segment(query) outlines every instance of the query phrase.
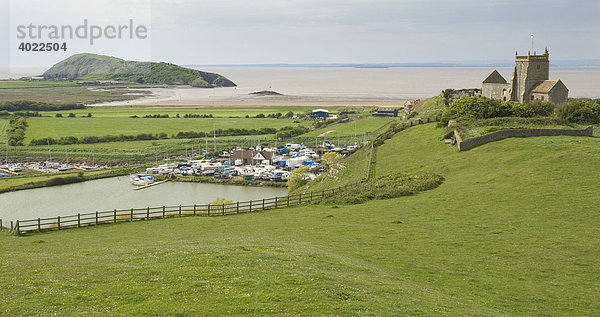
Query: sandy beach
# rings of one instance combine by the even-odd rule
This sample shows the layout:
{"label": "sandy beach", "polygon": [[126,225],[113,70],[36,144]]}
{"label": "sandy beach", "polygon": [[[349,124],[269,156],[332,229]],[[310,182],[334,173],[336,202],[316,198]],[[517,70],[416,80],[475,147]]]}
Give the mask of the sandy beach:
{"label": "sandy beach", "polygon": [[[139,90],[151,91],[152,95],[133,100],[94,104],[89,106],[132,106],[136,105],[147,106],[190,106],[213,107],[236,106],[254,107],[269,106],[363,106],[398,107],[402,106],[410,98],[397,98],[354,96],[317,96],[305,95],[255,96],[235,88],[223,88],[207,89],[187,87],[175,87],[171,88],[161,88],[141,89]],[[139,89],[131,89],[133,95]]]}

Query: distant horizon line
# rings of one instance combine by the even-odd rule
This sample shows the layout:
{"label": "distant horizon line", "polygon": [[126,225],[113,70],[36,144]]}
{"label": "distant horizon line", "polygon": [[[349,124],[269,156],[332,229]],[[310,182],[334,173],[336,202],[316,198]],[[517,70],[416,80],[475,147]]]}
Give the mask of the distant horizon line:
{"label": "distant horizon line", "polygon": [[[414,68],[421,67],[426,68],[428,67],[433,68],[438,67],[442,68],[447,67],[514,67],[514,60],[491,60],[487,61],[467,60],[461,61],[422,62],[386,63],[254,63],[232,64],[223,63],[217,64],[177,64],[182,67],[198,69],[208,67],[217,67],[232,68],[237,67],[244,68],[248,67],[281,68],[291,67],[304,68],[321,68],[325,67],[338,68],[363,68],[367,69],[402,68]],[[572,60],[554,60],[550,62],[550,67],[600,67],[600,59],[576,59]],[[52,67],[52,65],[46,66],[0,65],[0,69],[7,70],[12,68],[19,69],[40,69]],[[175,64],[170,62],[165,63]]]}
{"label": "distant horizon line", "polygon": [[[183,64],[179,66],[192,68],[203,67],[268,67],[272,68],[283,67],[295,67],[314,68],[323,67],[346,68],[390,68],[413,67],[514,67],[514,60],[509,61],[505,60],[483,61],[467,60],[465,61],[422,62],[388,63],[254,63],[232,64],[223,63],[219,64]],[[576,59],[574,60],[559,60],[551,61],[551,66],[558,67],[600,67],[600,59]]]}

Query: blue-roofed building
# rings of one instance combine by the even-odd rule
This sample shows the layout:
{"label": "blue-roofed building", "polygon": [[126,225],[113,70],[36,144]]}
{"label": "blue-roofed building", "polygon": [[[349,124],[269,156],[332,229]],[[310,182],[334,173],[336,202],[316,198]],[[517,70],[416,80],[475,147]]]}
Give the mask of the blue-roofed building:
{"label": "blue-roofed building", "polygon": [[313,110],[310,116],[311,118],[316,119],[320,119],[329,117],[329,111],[324,109],[315,109],[317,110]]}

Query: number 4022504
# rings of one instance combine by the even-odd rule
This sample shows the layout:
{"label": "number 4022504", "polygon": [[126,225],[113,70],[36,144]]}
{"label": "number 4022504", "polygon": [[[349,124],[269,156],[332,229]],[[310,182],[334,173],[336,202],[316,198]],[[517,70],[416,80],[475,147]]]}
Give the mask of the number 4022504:
{"label": "number 4022504", "polygon": [[18,49],[25,52],[25,51],[30,52],[42,52],[63,51],[67,51],[67,44],[65,43],[27,43],[21,42],[18,48]]}

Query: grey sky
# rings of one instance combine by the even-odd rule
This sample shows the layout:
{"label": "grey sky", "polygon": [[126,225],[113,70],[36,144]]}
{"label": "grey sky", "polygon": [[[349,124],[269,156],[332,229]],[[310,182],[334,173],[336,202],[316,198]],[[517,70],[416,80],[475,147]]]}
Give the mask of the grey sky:
{"label": "grey sky", "polygon": [[[600,0],[559,1],[555,0],[536,1],[496,0],[492,1],[472,0],[455,1],[425,0],[417,1],[391,0],[209,0],[154,0],[151,9],[151,47],[140,50],[141,43],[102,44],[92,47],[74,46],[78,49],[122,56],[126,58],[166,61],[181,64],[318,63],[338,63],[423,62],[469,60],[511,60],[515,50],[526,53],[530,46],[529,34],[534,32],[536,49],[541,52],[547,45],[553,59],[592,59],[600,57]],[[62,10],[43,9],[48,1],[18,0],[19,3],[35,3],[40,9],[30,5],[26,17],[33,22],[53,20],[58,24],[65,20],[76,22],[84,17],[97,21],[125,20],[148,11],[147,1],[135,0],[115,0],[93,1],[55,0],[50,5],[62,4]],[[67,56],[80,51],[71,51],[66,54],[33,55],[27,60],[22,56],[13,54],[11,64],[29,63],[32,57],[40,64],[50,64],[60,56]],[[56,16],[49,16],[48,12],[56,12]]]}

